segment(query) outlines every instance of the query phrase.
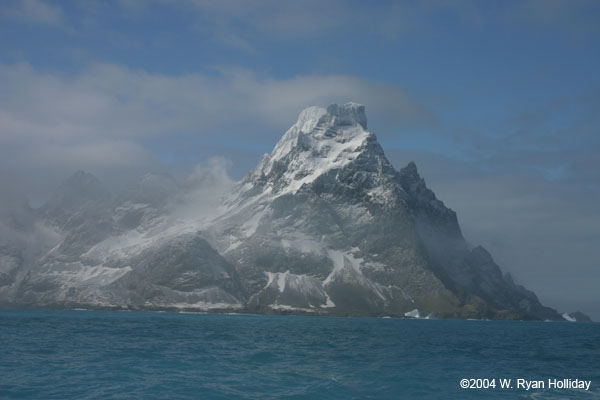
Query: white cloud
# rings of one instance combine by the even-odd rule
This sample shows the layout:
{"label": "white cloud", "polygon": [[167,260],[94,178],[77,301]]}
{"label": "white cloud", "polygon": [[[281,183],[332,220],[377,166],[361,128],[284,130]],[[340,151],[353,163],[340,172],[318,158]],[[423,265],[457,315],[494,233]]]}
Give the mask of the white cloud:
{"label": "white cloud", "polygon": [[160,140],[168,144],[162,149],[167,153],[185,137],[191,140],[190,145],[198,146],[198,153],[207,148],[214,148],[216,143],[249,138],[254,142],[274,143],[282,132],[293,123],[301,110],[308,105],[326,105],[332,102],[358,101],[366,104],[370,113],[411,124],[435,121],[435,116],[400,89],[344,75],[308,75],[282,79],[261,76],[243,69],[223,68],[209,72],[178,75],[153,74],[112,64],[93,64],[76,74],[67,76],[56,72],[39,70],[26,63],[10,65],[0,64],[0,81],[4,83],[0,96],[0,168],[15,170],[27,181],[26,175],[35,175],[36,188],[40,183],[37,170],[55,177],[47,182],[55,181],[76,170],[84,168],[99,174],[119,168],[140,169],[158,166],[157,157],[143,146],[149,140]]}
{"label": "white cloud", "polygon": [[226,25],[229,31],[235,27],[252,34],[266,35],[275,40],[299,39],[304,40],[326,40],[332,36],[353,37],[357,34],[375,34],[388,39],[395,39],[408,32],[423,29],[429,30],[433,27],[428,20],[432,14],[443,12],[467,24],[478,25],[482,24],[482,17],[479,5],[470,1],[425,1],[395,2],[376,4],[358,2],[350,5],[346,1],[334,0],[325,2],[317,0],[307,0],[300,2],[269,0],[257,2],[251,2],[240,0],[207,1],[203,0],[188,0],[186,3],[197,12],[198,18],[207,26],[218,34],[227,32],[221,28]]}
{"label": "white cloud", "polygon": [[49,25],[61,25],[64,21],[64,15],[60,7],[45,2],[41,0],[19,0],[14,5],[4,8],[0,13],[5,17],[29,23]]}
{"label": "white cloud", "polygon": [[436,119],[429,110],[416,102],[401,89],[342,75],[315,76],[300,76],[287,79],[262,78],[246,70],[234,69],[222,69],[211,75],[199,73],[175,76],[152,74],[115,65],[95,64],[74,77],[66,77],[59,74],[39,71],[26,64],[0,65],[0,80],[6,83],[0,97],[0,119],[2,127],[0,142],[42,142],[56,144],[95,139],[132,140],[183,133],[192,133],[210,136],[213,128],[234,122],[257,122],[264,126],[284,128],[292,123],[299,112],[306,106],[317,104],[321,105],[352,100],[363,102],[373,111],[392,114],[408,123],[419,123]]}
{"label": "white cloud", "polygon": [[236,182],[229,177],[228,170],[231,166],[231,161],[223,157],[212,157],[200,164],[196,165],[191,174],[184,179],[182,183],[186,190],[184,194],[173,208],[172,215],[177,218],[186,219],[198,219],[214,217],[215,212],[222,204],[222,196],[233,187]]}

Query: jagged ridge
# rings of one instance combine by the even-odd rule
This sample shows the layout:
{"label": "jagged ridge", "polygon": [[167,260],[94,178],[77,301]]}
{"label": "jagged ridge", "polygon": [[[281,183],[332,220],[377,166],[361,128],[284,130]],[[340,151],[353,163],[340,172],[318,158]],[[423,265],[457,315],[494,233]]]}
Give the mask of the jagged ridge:
{"label": "jagged ridge", "polygon": [[3,262],[11,272],[0,290],[1,302],[24,305],[215,309],[245,309],[257,312],[300,312],[353,315],[435,315],[449,317],[561,319],[555,311],[542,306],[534,295],[503,275],[487,251],[481,247],[469,248],[462,235],[455,213],[444,205],[426,185],[413,162],[397,172],[388,161],[375,135],[368,131],[364,106],[353,103],[307,108],[269,154],[208,213],[182,219],[177,212],[187,198],[188,189],[166,175],[147,175],[113,200],[92,175],[79,172],[65,182],[50,201],[38,213],[38,218],[57,233],[35,259],[26,261],[4,255]]}

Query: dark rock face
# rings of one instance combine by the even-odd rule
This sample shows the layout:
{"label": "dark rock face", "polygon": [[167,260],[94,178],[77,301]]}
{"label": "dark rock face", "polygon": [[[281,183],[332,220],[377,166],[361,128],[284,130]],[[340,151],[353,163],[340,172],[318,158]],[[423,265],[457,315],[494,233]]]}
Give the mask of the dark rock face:
{"label": "dark rock face", "polygon": [[167,175],[148,174],[113,200],[92,175],[79,172],[64,183],[47,205],[36,213],[39,222],[52,228],[57,237],[52,246],[23,262],[13,250],[1,250],[4,268],[0,272],[0,298],[3,303],[56,306],[204,309],[241,309],[256,312],[284,312],[347,315],[431,315],[455,318],[498,318],[561,319],[555,311],[541,305],[535,295],[505,277],[488,252],[480,247],[471,249],[464,240],[455,213],[444,205],[426,185],[413,162],[397,172],[389,162],[375,136],[366,130],[367,122],[363,105],[349,104],[307,108],[269,154],[262,157],[257,167],[223,196],[210,212],[184,212],[187,190]]}

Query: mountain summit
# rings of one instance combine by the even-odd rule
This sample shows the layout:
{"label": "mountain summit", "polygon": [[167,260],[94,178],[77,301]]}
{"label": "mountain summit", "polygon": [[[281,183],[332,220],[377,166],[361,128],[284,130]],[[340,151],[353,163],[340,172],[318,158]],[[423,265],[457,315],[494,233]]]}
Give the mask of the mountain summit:
{"label": "mountain summit", "polygon": [[541,306],[534,294],[504,278],[499,268],[483,248],[470,249],[463,237],[455,213],[444,205],[426,185],[413,162],[397,172],[386,157],[374,134],[368,132],[364,106],[353,103],[331,105],[326,109],[312,106],[303,111],[297,121],[283,136],[271,153],[263,156],[258,166],[238,186],[226,203],[226,210],[209,229],[213,244],[237,269],[248,299],[248,307],[258,310],[282,310],[359,315],[385,314],[400,315],[419,309],[417,314],[462,317],[517,318],[559,318],[555,311]]}
{"label": "mountain summit", "polygon": [[[412,162],[398,172],[387,159],[374,134],[368,131],[364,106],[354,103],[306,108],[269,154],[264,155],[255,169],[230,188],[209,212],[198,204],[189,204],[194,197],[167,175],[148,175],[113,200],[102,193],[100,202],[77,201],[77,210],[62,206],[64,196],[57,196],[39,214],[40,224],[50,226],[56,233],[38,257],[17,263],[12,255],[10,267],[0,257],[0,267],[9,271],[0,290],[0,302],[13,305],[147,309],[236,310],[337,315],[431,316],[461,318],[561,319],[557,312],[541,305],[536,296],[504,275],[484,248],[468,246],[461,233],[456,214],[435,197]],[[84,183],[66,187],[99,187],[94,178],[78,172],[75,181]],[[101,219],[101,233],[97,234],[90,218]],[[190,212],[196,206],[204,211]],[[90,207],[101,211],[92,214]]]}
{"label": "mountain summit", "polygon": [[366,161],[380,160],[383,153],[374,135],[366,130],[366,118],[363,105],[352,103],[341,105],[333,104],[326,109],[318,107],[311,107],[304,110],[300,115],[297,122],[287,131],[276,145],[272,153],[263,156],[258,166],[251,175],[253,180],[271,184],[276,192],[283,189],[285,193],[295,192],[305,185],[332,171],[337,170],[362,157]]}

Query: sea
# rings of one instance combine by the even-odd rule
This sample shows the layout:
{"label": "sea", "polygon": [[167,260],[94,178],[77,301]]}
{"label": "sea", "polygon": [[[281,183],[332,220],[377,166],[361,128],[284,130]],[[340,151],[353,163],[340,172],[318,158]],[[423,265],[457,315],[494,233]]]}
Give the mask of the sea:
{"label": "sea", "polygon": [[[441,320],[256,315],[196,314],[141,312],[57,311],[1,310],[0,315],[0,399],[460,399],[465,398],[600,399],[600,323]],[[590,381],[589,389],[575,387],[580,381]],[[550,382],[567,385],[571,387],[548,387]],[[519,386],[519,379],[529,383],[529,388]]]}

